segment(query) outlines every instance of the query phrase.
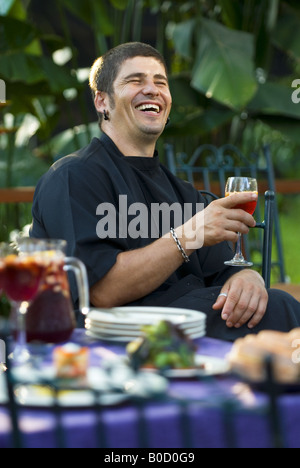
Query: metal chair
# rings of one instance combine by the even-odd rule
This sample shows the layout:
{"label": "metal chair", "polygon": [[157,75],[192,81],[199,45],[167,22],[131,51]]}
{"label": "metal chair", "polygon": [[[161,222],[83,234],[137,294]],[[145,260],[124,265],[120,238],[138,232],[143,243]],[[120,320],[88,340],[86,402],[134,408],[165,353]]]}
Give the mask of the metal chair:
{"label": "metal chair", "polygon": [[[173,145],[165,144],[165,150],[166,164],[170,171],[175,175],[187,180],[203,193],[213,198],[220,196],[224,196],[226,180],[228,176],[250,176],[267,182],[268,189],[265,193],[265,204],[263,214],[259,203],[255,215],[257,223],[256,227],[262,229],[262,234],[244,237],[244,250],[247,257],[253,261],[255,266],[260,269],[268,287],[270,286],[271,269],[277,269],[280,283],[285,281],[285,271],[278,212],[275,195],[275,184],[273,167],[269,146],[264,146],[262,153],[253,153],[248,157],[244,156],[239,149],[232,145],[228,144],[218,147],[208,144],[200,146],[196,149],[190,158],[183,152],[175,153]],[[274,223],[274,237],[277,253],[276,261],[271,260],[273,232]],[[255,257],[261,254],[261,258],[258,262]]]}

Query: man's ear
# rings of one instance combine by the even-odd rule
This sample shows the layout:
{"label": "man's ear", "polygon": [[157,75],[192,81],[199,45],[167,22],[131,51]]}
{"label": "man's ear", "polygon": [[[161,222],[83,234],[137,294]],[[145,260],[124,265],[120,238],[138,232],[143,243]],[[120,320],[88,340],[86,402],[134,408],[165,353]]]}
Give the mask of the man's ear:
{"label": "man's ear", "polygon": [[103,111],[107,109],[108,102],[108,98],[107,93],[99,91],[97,91],[95,95],[94,102],[95,107],[98,113],[104,114],[103,113]]}

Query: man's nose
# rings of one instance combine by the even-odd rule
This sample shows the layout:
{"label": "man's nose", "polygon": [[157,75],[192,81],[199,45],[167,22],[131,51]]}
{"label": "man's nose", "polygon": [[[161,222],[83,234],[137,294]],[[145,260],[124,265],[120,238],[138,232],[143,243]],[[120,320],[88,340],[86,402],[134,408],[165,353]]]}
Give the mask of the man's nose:
{"label": "man's nose", "polygon": [[148,80],[145,84],[143,88],[143,93],[146,95],[158,95],[159,93],[159,89],[153,81],[149,80]]}

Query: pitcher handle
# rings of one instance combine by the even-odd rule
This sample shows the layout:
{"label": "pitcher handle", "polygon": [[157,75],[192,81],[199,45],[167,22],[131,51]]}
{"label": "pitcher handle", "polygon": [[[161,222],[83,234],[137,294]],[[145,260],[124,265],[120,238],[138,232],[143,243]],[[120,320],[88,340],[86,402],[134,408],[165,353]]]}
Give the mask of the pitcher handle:
{"label": "pitcher handle", "polygon": [[70,270],[74,272],[78,290],[79,294],[79,308],[84,316],[88,313],[90,305],[89,296],[89,286],[87,272],[85,265],[82,261],[74,257],[66,257],[65,260],[64,271],[69,271]]}

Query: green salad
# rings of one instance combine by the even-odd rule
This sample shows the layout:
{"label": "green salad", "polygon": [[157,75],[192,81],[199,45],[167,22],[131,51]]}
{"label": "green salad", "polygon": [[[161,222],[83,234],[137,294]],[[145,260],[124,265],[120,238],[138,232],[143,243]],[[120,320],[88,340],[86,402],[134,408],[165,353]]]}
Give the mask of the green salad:
{"label": "green salad", "polygon": [[192,340],[184,334],[184,332],[176,325],[168,321],[163,320],[153,325],[148,325],[143,327],[143,337],[138,340],[131,342],[127,345],[127,352],[131,366],[135,369],[142,367],[153,367],[161,370],[168,369],[189,368],[195,365],[194,360],[195,356],[196,346]]}

